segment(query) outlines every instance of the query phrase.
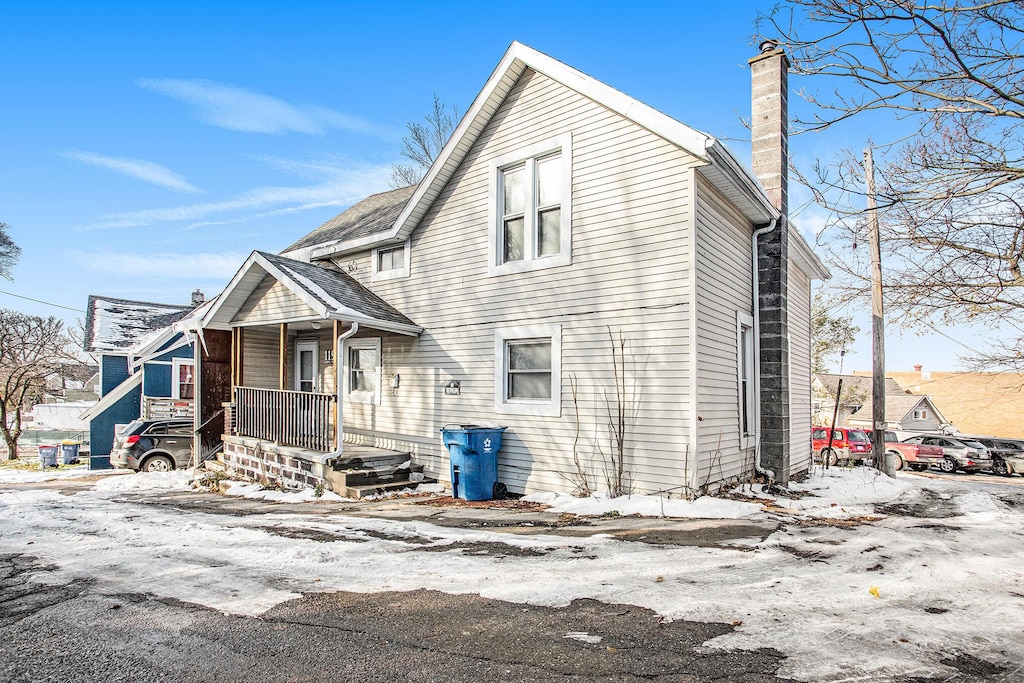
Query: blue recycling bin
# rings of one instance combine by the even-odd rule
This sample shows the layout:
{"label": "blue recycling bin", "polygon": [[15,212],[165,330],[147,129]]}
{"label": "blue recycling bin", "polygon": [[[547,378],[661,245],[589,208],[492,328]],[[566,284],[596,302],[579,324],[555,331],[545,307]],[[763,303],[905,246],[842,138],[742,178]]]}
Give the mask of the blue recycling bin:
{"label": "blue recycling bin", "polygon": [[79,454],[81,443],[77,441],[69,440],[65,440],[61,442],[61,462],[65,465],[76,464],[80,463]]}
{"label": "blue recycling bin", "polygon": [[497,456],[502,444],[502,436],[507,427],[485,427],[473,425],[449,425],[441,429],[444,443],[449,453],[453,497],[468,500],[487,500],[504,497],[507,488],[497,480]]}
{"label": "blue recycling bin", "polygon": [[38,445],[40,470],[49,467],[58,467],[57,458],[58,446],[54,445]]}

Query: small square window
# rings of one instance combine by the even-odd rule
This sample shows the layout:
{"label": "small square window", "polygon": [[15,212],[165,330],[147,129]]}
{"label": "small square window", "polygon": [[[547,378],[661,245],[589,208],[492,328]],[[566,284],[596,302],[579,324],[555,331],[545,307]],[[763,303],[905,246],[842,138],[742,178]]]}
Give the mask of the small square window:
{"label": "small square window", "polygon": [[497,329],[495,337],[495,409],[497,413],[549,416],[561,416],[561,380],[560,367],[561,345],[561,327],[556,326],[533,326]]}
{"label": "small square window", "polygon": [[404,277],[408,277],[410,272],[409,265],[409,240],[402,244],[378,248],[373,250],[371,280],[377,281]]}

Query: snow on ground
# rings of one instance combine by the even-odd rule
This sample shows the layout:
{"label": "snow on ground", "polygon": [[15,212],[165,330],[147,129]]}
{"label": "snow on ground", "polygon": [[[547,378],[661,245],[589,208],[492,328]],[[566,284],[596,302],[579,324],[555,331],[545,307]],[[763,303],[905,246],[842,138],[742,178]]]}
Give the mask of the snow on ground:
{"label": "snow on ground", "polygon": [[[776,516],[784,524],[766,539],[742,539],[725,548],[657,546],[608,538],[505,534],[480,528],[446,528],[422,522],[290,511],[285,504],[274,514],[240,516],[145,505],[144,496],[187,486],[181,473],[105,478],[73,495],[51,489],[0,490],[0,552],[31,554],[61,569],[38,574],[40,580],[66,582],[92,578],[100,591],[141,592],[198,603],[230,613],[254,616],[281,602],[310,592],[432,589],[556,607],[582,597],[648,607],[666,618],[736,623],[736,630],[706,643],[717,648],[775,647],[789,656],[779,674],[809,681],[882,681],[897,675],[939,675],[953,673],[940,660],[963,651],[1019,672],[1024,656],[1024,488],[967,480],[949,481],[902,474],[893,481],[865,468],[819,472],[792,490],[815,495],[774,499],[758,489],[746,491],[792,512],[762,511],[749,501],[704,499],[691,503],[645,496],[581,501],[553,494],[541,496],[559,512],[662,514],[677,516],[755,519]],[[465,543],[505,544],[508,554],[461,552]],[[878,521],[849,528],[838,524],[868,514]],[[890,504],[889,511],[916,514],[880,514],[874,503]],[[450,552],[422,552],[456,544]]]}

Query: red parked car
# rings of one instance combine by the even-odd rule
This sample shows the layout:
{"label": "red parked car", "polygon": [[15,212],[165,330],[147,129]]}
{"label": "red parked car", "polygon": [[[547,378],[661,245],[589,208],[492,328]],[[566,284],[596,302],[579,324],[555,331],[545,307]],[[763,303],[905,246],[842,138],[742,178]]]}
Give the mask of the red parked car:
{"label": "red parked car", "polygon": [[885,430],[885,443],[886,451],[893,453],[894,467],[897,471],[908,467],[916,471],[925,471],[932,465],[940,467],[944,458],[944,451],[942,447],[920,443],[908,443],[900,442],[895,432]]}
{"label": "red parked car", "polygon": [[869,437],[863,430],[843,427],[836,427],[833,431],[831,449],[829,453],[829,427],[812,427],[812,442],[815,455],[825,462],[827,457],[829,463],[842,465],[855,464],[868,464],[872,458],[872,445]]}

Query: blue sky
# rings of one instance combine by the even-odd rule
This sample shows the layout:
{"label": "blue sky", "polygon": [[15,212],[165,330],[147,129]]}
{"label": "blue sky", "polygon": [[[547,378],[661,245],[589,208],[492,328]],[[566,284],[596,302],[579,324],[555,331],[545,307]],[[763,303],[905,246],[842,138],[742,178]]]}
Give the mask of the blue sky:
{"label": "blue sky", "polygon": [[[89,294],[185,304],[193,288],[218,293],[252,249],[278,251],[367,194],[385,190],[408,121],[421,120],[435,95],[465,111],[512,40],[522,41],[694,127],[727,141],[741,159],[749,160],[749,136],[739,118],[749,116],[749,74],[745,62],[757,49],[751,42],[757,9],[768,10],[775,1],[725,0],[717,3],[606,2],[432,3],[265,2],[233,3],[21,3],[0,9],[0,40],[5,52],[0,113],[0,216],[23,251],[12,282],[0,280],[0,306],[38,315],[59,315],[72,324],[83,314],[30,301],[26,297],[82,310]],[[886,362],[891,369],[908,369],[917,361],[932,369],[952,369],[957,345],[939,336],[899,338],[891,329]],[[867,136],[852,126],[826,135],[802,136],[790,142],[797,163],[805,166],[843,146],[862,147]],[[844,369],[870,369],[869,324],[861,314],[862,337]],[[821,219],[812,208],[796,219],[811,234]]]}

